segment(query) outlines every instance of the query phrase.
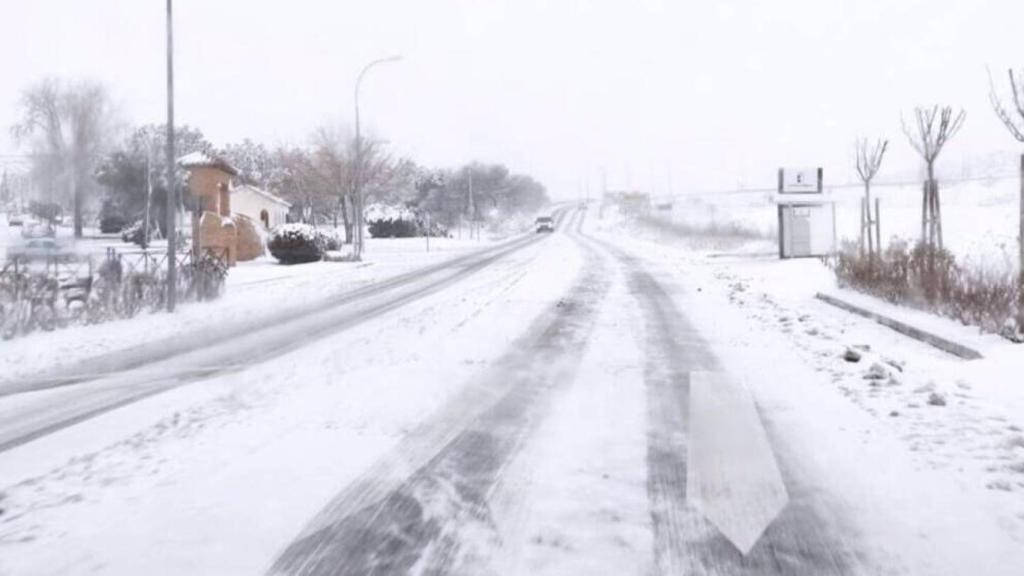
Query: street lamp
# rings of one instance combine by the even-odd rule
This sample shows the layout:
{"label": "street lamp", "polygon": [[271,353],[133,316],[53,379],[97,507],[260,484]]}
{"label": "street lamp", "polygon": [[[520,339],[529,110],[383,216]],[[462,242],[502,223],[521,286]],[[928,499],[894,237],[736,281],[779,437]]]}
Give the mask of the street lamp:
{"label": "street lamp", "polygon": [[172,0],[167,0],[166,4],[167,50],[167,134],[166,142],[167,180],[167,208],[166,212],[167,222],[166,236],[167,240],[167,280],[168,284],[167,301],[167,312],[174,312],[176,301],[177,275],[176,264],[176,225],[175,218],[178,205],[177,189],[175,179],[174,106],[173,69],[173,31]]}
{"label": "street lamp", "polygon": [[145,138],[146,152],[146,197],[144,221],[143,232],[142,246],[144,250],[149,250],[151,201],[152,197],[152,135],[147,131]]}
{"label": "street lamp", "polygon": [[371,69],[380,64],[400,61],[402,57],[396,55],[371,61],[363,67],[358,76],[355,84],[354,95],[355,119],[355,164],[353,172],[353,202],[356,206],[355,211],[356,228],[355,241],[355,259],[360,261],[364,245],[364,200],[361,188],[362,158],[362,145],[360,128],[359,97],[361,85],[364,77]]}

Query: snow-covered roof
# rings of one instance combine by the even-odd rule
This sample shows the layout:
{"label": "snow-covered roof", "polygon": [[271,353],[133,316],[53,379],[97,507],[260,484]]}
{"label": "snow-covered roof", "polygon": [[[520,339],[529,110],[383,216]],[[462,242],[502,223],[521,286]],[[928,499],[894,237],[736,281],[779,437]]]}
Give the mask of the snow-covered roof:
{"label": "snow-covered roof", "polygon": [[228,161],[221,157],[205,153],[206,152],[197,151],[186,155],[178,159],[178,164],[182,167],[187,169],[208,167],[209,168],[216,168],[224,171],[233,176],[237,176],[239,172]]}
{"label": "snow-covered roof", "polygon": [[251,185],[241,185],[243,186],[238,186],[233,189],[233,194],[237,194],[243,192],[249,192],[262,197],[272,202],[288,208],[292,207],[291,203],[270,192]]}

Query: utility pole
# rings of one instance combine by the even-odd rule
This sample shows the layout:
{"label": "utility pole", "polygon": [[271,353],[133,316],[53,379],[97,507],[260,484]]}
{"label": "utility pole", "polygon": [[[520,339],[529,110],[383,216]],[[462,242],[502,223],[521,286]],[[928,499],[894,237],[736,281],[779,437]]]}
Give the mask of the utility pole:
{"label": "utility pole", "polygon": [[147,133],[146,140],[146,151],[147,155],[146,162],[146,175],[147,191],[145,209],[142,247],[145,251],[149,246],[150,230],[150,219],[152,188],[152,170],[151,166],[152,154],[152,144],[151,135]]}
{"label": "utility pole", "polygon": [[167,46],[167,136],[166,140],[167,180],[167,228],[166,233],[167,241],[168,281],[167,308],[168,312],[174,312],[176,303],[177,273],[176,250],[176,213],[178,206],[178,198],[175,174],[174,108],[173,67],[173,23],[172,0],[166,0]]}
{"label": "utility pole", "polygon": [[474,168],[471,162],[468,168],[468,210],[470,217],[470,239],[473,239],[474,231],[477,225],[476,218],[476,212],[473,182],[473,174]]}

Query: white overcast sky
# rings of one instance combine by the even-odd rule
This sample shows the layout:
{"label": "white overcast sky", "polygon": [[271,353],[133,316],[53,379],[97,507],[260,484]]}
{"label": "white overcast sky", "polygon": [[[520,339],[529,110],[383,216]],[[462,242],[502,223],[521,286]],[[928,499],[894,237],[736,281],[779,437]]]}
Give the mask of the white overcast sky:
{"label": "white overcast sky", "polygon": [[[675,192],[771,185],[777,166],[824,165],[828,182],[850,181],[852,140],[858,135],[888,135],[893,151],[882,176],[913,173],[914,158],[899,129],[900,114],[920,104],[947,103],[968,109],[967,125],[943,158],[954,165],[966,156],[1018,149],[989,108],[986,65],[1003,81],[1006,67],[1024,68],[1024,0],[687,0],[669,1],[301,0],[175,0],[177,121],[200,127],[217,146],[247,137],[270,144],[305,142],[309,131],[326,122],[351,122],[353,81],[363,62],[396,53],[405,60],[376,70],[363,85],[363,118],[368,130],[425,165],[448,166],[471,160],[504,162],[541,179],[555,196],[573,197],[587,180],[596,194],[605,170],[609,187],[651,188],[664,194],[670,172]],[[18,95],[27,84],[46,76],[98,79],[109,86],[130,122],[160,122],[165,118],[164,0],[0,0],[0,83],[0,126],[13,123]],[[3,129],[0,153],[13,147]]]}

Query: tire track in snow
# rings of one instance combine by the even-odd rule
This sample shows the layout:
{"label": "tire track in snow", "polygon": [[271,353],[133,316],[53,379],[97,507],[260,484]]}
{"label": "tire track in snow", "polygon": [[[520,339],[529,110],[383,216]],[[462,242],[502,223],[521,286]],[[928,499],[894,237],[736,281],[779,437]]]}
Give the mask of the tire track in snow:
{"label": "tire track in snow", "polygon": [[[594,323],[597,307],[610,287],[603,261],[588,249],[582,273],[568,293],[515,344],[514,348],[443,410],[404,439],[393,453],[338,495],[282,553],[269,571],[273,574],[443,574],[458,571],[461,559],[486,553],[500,544],[500,536],[492,520],[489,500],[504,471],[547,414],[554,395],[571,383]],[[573,216],[565,227],[576,231],[582,224],[582,216]]]}
{"label": "tire track in snow", "polygon": [[[16,396],[19,401],[13,406],[0,405],[0,453],[98,416],[171,389],[248,366],[254,356],[266,361],[319,339],[363,323],[385,313],[447,288],[516,252],[544,240],[543,236],[526,236],[506,243],[406,274],[357,290],[331,301],[329,306],[311,307],[300,315],[292,311],[268,325],[265,317],[259,320],[259,327],[219,346],[203,347],[211,335],[220,334],[217,328],[202,337],[179,338],[178,349],[169,354],[149,351],[139,356],[128,355],[125,366],[119,366],[110,373],[73,375],[67,380],[19,383],[17,392],[0,393],[0,400],[6,395]],[[41,390],[47,396],[34,399],[28,395]]]}
{"label": "tire track in snow", "polygon": [[[648,494],[654,538],[655,564],[661,574],[795,575],[835,575],[879,573],[876,569],[866,570],[861,556],[855,549],[855,533],[823,507],[818,495],[802,484],[786,464],[786,452],[773,442],[782,474],[790,494],[790,502],[747,556],[743,556],[717,529],[686,501],[687,473],[687,435],[689,404],[689,373],[693,371],[721,371],[721,367],[708,346],[676,306],[670,294],[637,258],[603,240],[592,239],[624,267],[631,291],[640,303],[644,315],[648,424]],[[767,431],[772,438],[770,422],[766,422]]]}
{"label": "tire track in snow", "polygon": [[272,331],[288,323],[322,314],[325,309],[357,304],[385,293],[397,291],[439,275],[463,268],[471,268],[482,260],[495,261],[494,255],[502,256],[538,242],[543,238],[527,235],[399,275],[314,302],[228,323],[219,323],[187,335],[178,335],[97,356],[55,371],[45,371],[39,374],[19,377],[16,382],[0,378],[0,397],[27,392],[51,389],[82,383],[130,370],[213,346],[236,335]]}

